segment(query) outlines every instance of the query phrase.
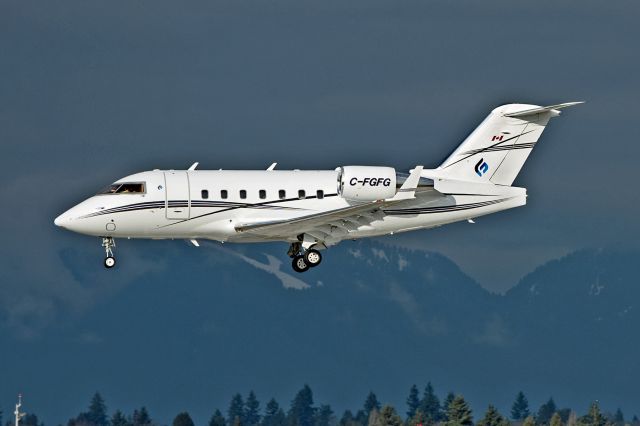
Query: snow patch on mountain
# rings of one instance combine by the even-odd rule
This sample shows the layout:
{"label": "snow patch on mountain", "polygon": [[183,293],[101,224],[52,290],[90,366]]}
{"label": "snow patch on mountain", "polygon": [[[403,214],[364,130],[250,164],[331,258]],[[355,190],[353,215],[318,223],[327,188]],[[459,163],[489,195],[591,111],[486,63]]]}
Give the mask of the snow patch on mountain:
{"label": "snow patch on mountain", "polygon": [[604,285],[600,283],[600,278],[598,275],[595,282],[591,284],[591,286],[589,290],[589,295],[592,296],[599,296],[605,287]]}
{"label": "snow patch on mountain", "polygon": [[539,285],[536,283],[532,285],[531,285],[529,289],[529,293],[535,296],[539,295],[540,293],[537,287]]}
{"label": "snow patch on mountain", "polygon": [[281,282],[284,288],[300,290],[309,289],[311,286],[305,282],[282,270],[281,267],[283,262],[277,258],[269,254],[263,253],[267,259],[268,263],[262,263],[237,252],[229,250],[230,253],[240,258],[256,268],[267,272],[277,277]]}
{"label": "snow patch on mountain", "polygon": [[371,248],[374,257],[380,260],[384,260],[387,262],[389,262],[390,261],[385,252],[383,249],[378,249],[374,247]]}
{"label": "snow patch on mountain", "polygon": [[360,259],[364,257],[360,249],[349,249],[348,252],[351,255],[355,258],[358,259]]}
{"label": "snow patch on mountain", "polygon": [[618,313],[619,318],[620,317],[624,317],[623,316],[627,315],[632,308],[631,304],[630,306],[628,306]]}
{"label": "snow patch on mountain", "polygon": [[399,271],[403,271],[409,264],[409,263],[402,255],[398,255],[398,267]]}

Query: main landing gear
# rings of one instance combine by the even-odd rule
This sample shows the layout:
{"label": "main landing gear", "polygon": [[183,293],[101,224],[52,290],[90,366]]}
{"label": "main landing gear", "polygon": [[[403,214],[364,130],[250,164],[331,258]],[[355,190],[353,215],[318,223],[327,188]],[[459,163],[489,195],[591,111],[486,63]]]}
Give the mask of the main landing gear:
{"label": "main landing gear", "polygon": [[114,256],[113,249],[115,246],[115,240],[111,237],[102,237],[102,245],[105,249],[106,254],[106,258],[104,260],[104,266],[109,269],[114,267],[116,263],[115,257]]}
{"label": "main landing gear", "polygon": [[304,249],[301,243],[292,243],[288,251],[288,255],[292,258],[292,266],[295,271],[301,273],[307,271],[309,268],[314,267],[320,264],[322,260],[322,254],[317,250],[312,248]]}

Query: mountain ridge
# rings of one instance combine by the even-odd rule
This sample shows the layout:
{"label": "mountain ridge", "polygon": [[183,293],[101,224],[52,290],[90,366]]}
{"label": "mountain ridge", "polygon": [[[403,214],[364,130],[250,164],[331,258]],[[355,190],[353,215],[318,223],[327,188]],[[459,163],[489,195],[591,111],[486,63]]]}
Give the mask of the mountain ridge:
{"label": "mountain ridge", "polygon": [[[274,395],[285,407],[291,394],[304,383],[312,385],[319,401],[331,403],[337,410],[358,407],[367,391],[374,388],[382,399],[402,408],[409,385],[432,381],[441,393],[452,389],[465,395],[479,411],[490,401],[505,411],[517,391],[524,388],[533,403],[552,394],[560,402],[578,407],[594,399],[630,407],[633,401],[632,393],[640,370],[632,355],[628,333],[640,324],[634,306],[637,251],[582,250],[536,268],[505,295],[489,293],[448,258],[439,254],[394,248],[369,241],[346,242],[326,252],[322,266],[296,275],[276,245],[233,246],[205,244],[199,249],[180,244],[155,245],[147,242],[119,247],[121,260],[116,271],[97,270],[94,254],[74,249],[60,249],[60,257],[84,291],[74,311],[55,317],[54,323],[26,340],[0,332],[3,346],[17,348],[6,356],[4,365],[18,365],[33,372],[28,379],[10,369],[5,374],[5,392],[24,384],[47,421],[60,422],[97,388],[113,406],[132,411],[131,400],[146,405],[165,423],[186,400],[196,420],[204,423],[215,407],[225,408],[231,390],[245,392],[253,388],[263,399]],[[37,394],[38,382],[65,383],[66,376],[81,377],[52,403]],[[592,369],[597,358],[600,369]]]}

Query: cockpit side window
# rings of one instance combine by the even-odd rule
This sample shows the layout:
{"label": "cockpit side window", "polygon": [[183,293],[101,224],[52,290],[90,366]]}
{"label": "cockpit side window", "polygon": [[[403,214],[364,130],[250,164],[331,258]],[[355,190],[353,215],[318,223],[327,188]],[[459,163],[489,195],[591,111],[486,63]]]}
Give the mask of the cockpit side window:
{"label": "cockpit side window", "polygon": [[120,184],[112,184],[101,190],[97,193],[98,195],[103,194],[115,194],[120,186],[122,185]]}
{"label": "cockpit side window", "polygon": [[145,192],[144,183],[123,183],[118,189],[116,193],[120,194],[121,193],[143,193]]}
{"label": "cockpit side window", "polygon": [[145,182],[136,182],[128,183],[117,183],[110,185],[106,188],[99,192],[98,194],[141,194],[145,193]]}

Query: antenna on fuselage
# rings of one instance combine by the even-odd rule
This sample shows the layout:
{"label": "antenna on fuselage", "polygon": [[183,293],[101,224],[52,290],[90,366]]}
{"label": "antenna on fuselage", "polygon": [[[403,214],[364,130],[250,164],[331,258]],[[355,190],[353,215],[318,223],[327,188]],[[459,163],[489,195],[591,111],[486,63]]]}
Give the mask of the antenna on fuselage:
{"label": "antenna on fuselage", "polygon": [[199,162],[196,162],[194,163],[190,166],[188,170],[191,171],[195,170],[199,164]]}
{"label": "antenna on fuselage", "polygon": [[22,405],[22,394],[18,394],[18,403],[16,404],[14,413],[15,419],[15,426],[19,426],[20,419],[21,419],[27,414],[25,413],[20,411],[20,409]]}

